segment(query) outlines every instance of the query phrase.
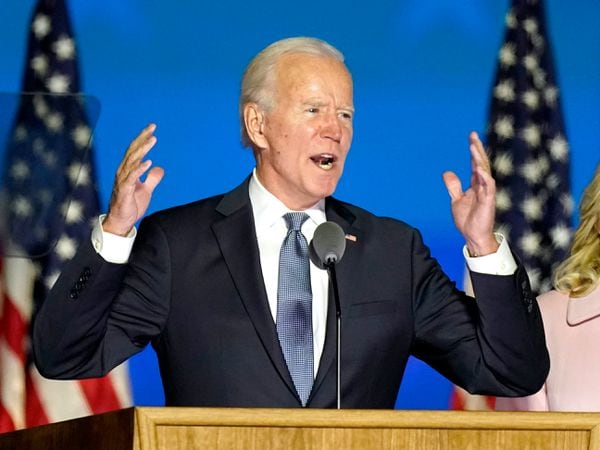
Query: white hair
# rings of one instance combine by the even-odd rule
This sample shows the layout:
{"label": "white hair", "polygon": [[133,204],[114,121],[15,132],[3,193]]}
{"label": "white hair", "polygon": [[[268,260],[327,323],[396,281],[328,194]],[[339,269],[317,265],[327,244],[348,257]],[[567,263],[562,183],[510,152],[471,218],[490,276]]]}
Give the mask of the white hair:
{"label": "white hair", "polygon": [[245,126],[243,109],[247,103],[255,103],[267,111],[272,109],[274,100],[273,83],[276,64],[283,55],[300,53],[332,58],[344,63],[344,55],[330,44],[320,39],[309,37],[293,37],[280,40],[271,44],[256,55],[246,68],[242,77],[239,104],[239,110],[241,134],[241,142],[244,147],[250,147],[251,143]]}

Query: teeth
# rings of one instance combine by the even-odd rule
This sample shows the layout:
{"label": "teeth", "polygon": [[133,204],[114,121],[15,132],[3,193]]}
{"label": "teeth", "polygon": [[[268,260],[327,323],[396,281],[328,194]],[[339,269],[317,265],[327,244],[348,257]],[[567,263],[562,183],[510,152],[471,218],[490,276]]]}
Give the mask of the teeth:
{"label": "teeth", "polygon": [[317,164],[324,170],[329,170],[333,168],[334,159],[333,156],[327,155],[318,155],[320,156],[313,157],[312,160]]}
{"label": "teeth", "polygon": [[319,165],[322,169],[326,170],[330,170],[333,166],[333,158],[323,158],[319,161]]}

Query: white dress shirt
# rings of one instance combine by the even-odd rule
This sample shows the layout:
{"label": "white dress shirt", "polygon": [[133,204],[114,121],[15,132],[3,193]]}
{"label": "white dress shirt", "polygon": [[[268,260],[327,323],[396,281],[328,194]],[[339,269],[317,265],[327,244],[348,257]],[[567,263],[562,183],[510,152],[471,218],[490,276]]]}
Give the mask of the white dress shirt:
{"label": "white dress shirt", "polygon": [[[249,194],[253,212],[263,278],[272,315],[276,321],[279,260],[281,247],[288,231],[283,215],[291,211],[278,199],[263,187],[254,171],[249,186]],[[316,376],[325,341],[328,291],[328,276],[326,270],[318,268],[311,261],[310,269],[312,296],[312,313],[314,364],[314,376]],[[301,230],[307,241],[311,241],[317,226],[326,221],[325,210],[325,200],[321,200],[314,206],[304,211],[310,216],[304,223]]]}

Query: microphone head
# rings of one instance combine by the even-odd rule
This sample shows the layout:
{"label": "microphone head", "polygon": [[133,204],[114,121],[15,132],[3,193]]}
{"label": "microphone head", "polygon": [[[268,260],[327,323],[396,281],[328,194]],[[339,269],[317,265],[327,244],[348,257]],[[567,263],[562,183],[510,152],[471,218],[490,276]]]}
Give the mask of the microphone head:
{"label": "microphone head", "polygon": [[345,250],[346,243],[345,234],[341,227],[336,223],[328,221],[319,225],[316,229],[312,240],[309,246],[309,255],[313,263],[322,269],[331,264],[337,264],[341,260]]}

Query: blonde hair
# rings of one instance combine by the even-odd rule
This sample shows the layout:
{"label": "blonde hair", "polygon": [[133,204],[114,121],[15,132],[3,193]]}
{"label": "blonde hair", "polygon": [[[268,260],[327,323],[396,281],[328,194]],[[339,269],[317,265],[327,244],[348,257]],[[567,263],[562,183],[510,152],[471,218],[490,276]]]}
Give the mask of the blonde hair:
{"label": "blonde hair", "polygon": [[600,278],[600,163],[596,169],[593,179],[584,191],[580,204],[579,214],[580,223],[575,233],[570,256],[557,267],[554,276],[554,285],[556,289],[572,297],[582,297],[590,293],[598,285]]}
{"label": "blonde hair", "polygon": [[333,58],[343,63],[345,58],[341,52],[323,40],[309,37],[293,37],[276,41],[264,49],[254,57],[245,70],[242,78],[239,105],[239,111],[241,134],[241,142],[244,147],[250,147],[251,143],[245,127],[243,112],[244,106],[249,103],[255,103],[268,112],[273,106],[274,96],[272,91],[276,64],[282,55],[294,53],[302,53],[324,57]]}

